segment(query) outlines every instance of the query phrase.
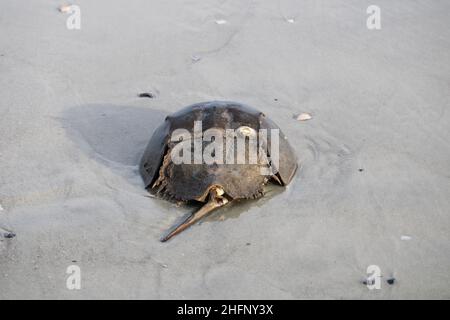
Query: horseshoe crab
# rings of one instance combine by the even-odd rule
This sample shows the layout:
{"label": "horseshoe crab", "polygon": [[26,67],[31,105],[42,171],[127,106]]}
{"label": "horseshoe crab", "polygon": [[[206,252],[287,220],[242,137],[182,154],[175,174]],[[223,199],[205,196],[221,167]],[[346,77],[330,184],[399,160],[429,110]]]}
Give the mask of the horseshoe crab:
{"label": "horseshoe crab", "polygon": [[285,186],[292,180],[297,168],[296,157],[286,138],[277,125],[261,112],[253,108],[236,102],[213,101],[191,105],[169,116],[165,120],[155,131],[143,155],[140,165],[140,171],[147,190],[151,193],[167,199],[185,202],[194,201],[205,203],[202,207],[167,233],[160,241],[166,241],[195,223],[216,209],[238,199],[258,198],[263,196],[264,185],[270,181]]}

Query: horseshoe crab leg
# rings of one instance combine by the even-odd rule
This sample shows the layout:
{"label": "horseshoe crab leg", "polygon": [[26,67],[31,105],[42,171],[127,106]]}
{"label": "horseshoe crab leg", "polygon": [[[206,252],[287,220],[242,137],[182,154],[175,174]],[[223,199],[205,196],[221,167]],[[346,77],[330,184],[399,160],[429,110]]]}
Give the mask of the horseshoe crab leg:
{"label": "horseshoe crab leg", "polygon": [[174,236],[178,234],[197,222],[201,219],[209,214],[214,210],[228,203],[230,201],[223,196],[225,192],[220,188],[216,187],[211,189],[210,193],[210,197],[209,201],[198,210],[177,226],[160,240],[161,242],[165,242]]}

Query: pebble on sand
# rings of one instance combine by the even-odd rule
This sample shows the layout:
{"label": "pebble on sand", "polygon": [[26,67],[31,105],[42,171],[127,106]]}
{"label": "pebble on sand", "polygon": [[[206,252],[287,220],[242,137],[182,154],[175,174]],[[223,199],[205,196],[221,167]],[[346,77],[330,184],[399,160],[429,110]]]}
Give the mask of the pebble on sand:
{"label": "pebble on sand", "polygon": [[389,285],[393,285],[395,283],[396,279],[392,277],[390,278],[389,278],[386,280]]}
{"label": "pebble on sand", "polygon": [[367,278],[363,280],[362,279],[362,284],[367,285],[374,285],[375,283],[375,279],[373,278],[369,278],[371,277]]}
{"label": "pebble on sand", "polygon": [[138,97],[145,98],[155,98],[155,94],[154,94],[150,92],[146,92],[138,94]]}

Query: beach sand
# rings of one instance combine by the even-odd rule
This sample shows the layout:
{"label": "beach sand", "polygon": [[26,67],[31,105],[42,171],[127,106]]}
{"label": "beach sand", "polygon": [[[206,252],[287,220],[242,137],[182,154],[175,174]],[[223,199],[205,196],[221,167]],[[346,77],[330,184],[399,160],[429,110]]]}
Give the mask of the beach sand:
{"label": "beach sand", "polygon": [[[0,7],[0,233],[14,232],[15,238],[0,237],[0,300],[21,298],[98,299],[381,299],[450,298],[450,113],[450,42],[449,1],[376,1],[381,10],[381,30],[369,30],[366,25],[368,1],[126,1],[76,1],[81,10],[81,30],[69,30],[65,24],[70,14],[57,11],[64,1],[1,1]],[[224,209],[166,243],[159,242],[161,234],[192,209],[147,196],[136,166],[154,129],[169,114],[189,104],[211,100],[233,100],[254,106],[268,115],[284,130],[299,159],[300,170],[286,190],[272,189],[265,198]],[[362,283],[369,265],[378,265],[382,276],[380,289],[370,290]],[[77,264],[81,271],[81,290],[69,290],[66,285],[68,266]],[[313,119],[303,122],[295,120],[292,115],[309,112]],[[138,98],[141,92],[151,92],[155,98]],[[392,286],[385,281],[392,276],[397,280]]]}

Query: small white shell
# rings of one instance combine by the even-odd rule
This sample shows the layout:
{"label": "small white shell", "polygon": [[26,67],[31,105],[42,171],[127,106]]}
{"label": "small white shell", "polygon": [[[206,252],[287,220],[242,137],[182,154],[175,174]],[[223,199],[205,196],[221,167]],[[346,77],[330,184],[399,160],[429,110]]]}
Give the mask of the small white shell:
{"label": "small white shell", "polygon": [[59,7],[59,11],[63,13],[66,13],[70,12],[71,8],[71,5],[63,5]]}
{"label": "small white shell", "polygon": [[191,58],[191,59],[193,62],[197,62],[201,60],[201,57],[196,55],[192,55]]}
{"label": "small white shell", "polygon": [[312,116],[308,113],[300,113],[296,118],[296,120],[301,121],[306,121],[312,119]]}

